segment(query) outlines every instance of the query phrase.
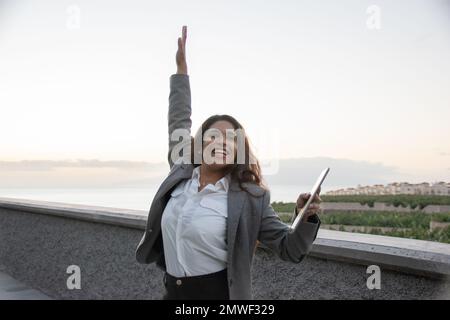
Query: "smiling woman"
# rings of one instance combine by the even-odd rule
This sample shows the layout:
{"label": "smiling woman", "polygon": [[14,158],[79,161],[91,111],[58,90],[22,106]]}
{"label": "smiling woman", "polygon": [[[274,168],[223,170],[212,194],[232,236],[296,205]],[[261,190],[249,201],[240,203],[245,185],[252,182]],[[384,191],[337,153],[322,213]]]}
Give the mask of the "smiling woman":
{"label": "smiling woman", "polygon": [[[316,237],[320,224],[318,215],[320,197],[316,195],[314,199],[315,204],[310,206],[295,231],[291,233],[289,226],[282,222],[270,203],[270,192],[264,185],[258,161],[252,154],[243,126],[230,115],[216,115],[208,118],[202,125],[194,138],[190,139],[191,147],[195,148],[195,141],[201,139],[200,147],[187,154],[179,155],[177,141],[170,138],[175,130],[183,130],[190,134],[191,124],[190,86],[185,55],[187,29],[183,26],[182,35],[178,40],[178,49],[176,57],[178,69],[177,74],[171,76],[169,103],[169,149],[168,158],[171,171],[160,187],[153,200],[148,217],[146,230],[136,250],[136,261],[143,263],[155,262],[165,272],[164,283],[166,290],[165,299],[251,299],[251,264],[257,243],[261,242],[276,253],[283,260],[298,263],[308,254]],[[240,130],[243,139],[215,139],[207,133],[210,129],[223,136],[230,131]],[[297,201],[297,209],[301,209],[309,198],[310,194],[301,194]],[[238,159],[238,154],[244,147],[243,159]],[[185,160],[193,160],[200,155],[200,163]],[[210,161],[205,161],[211,154]]]}
{"label": "smiling woman", "polygon": [[[241,187],[246,182],[253,183],[260,186],[264,186],[259,162],[256,158],[250,146],[249,139],[242,125],[233,117],[229,115],[213,115],[204,121],[197,133],[195,138],[192,139],[193,143],[191,147],[194,151],[190,160],[195,164],[202,164],[201,169],[206,177],[217,171],[219,175],[229,174],[238,181]],[[204,141],[199,145],[194,144],[196,141]],[[202,181],[201,185],[207,183],[207,181]],[[200,162],[196,161],[200,158]],[[215,134],[210,132],[217,132]],[[222,138],[227,137],[227,139]]]}
{"label": "smiling woman", "polygon": [[[450,6],[450,0],[378,0],[373,2],[349,0],[260,1],[224,0],[118,1],[0,0],[0,207],[0,262],[23,279],[30,279],[43,288],[55,288],[59,298],[141,298],[164,299],[355,298],[438,297],[439,284],[401,276],[405,272],[448,277],[449,207],[429,201],[426,184],[440,181],[434,190],[443,202],[444,185],[450,181]],[[65,276],[60,267],[68,262],[80,265],[90,284],[83,291],[67,292],[64,281],[55,281],[47,275]],[[392,277],[383,271],[383,289],[364,293],[367,262],[400,272]],[[321,193],[337,189],[335,199],[305,195],[324,167],[333,168]],[[308,200],[316,202],[293,233],[292,217]],[[404,188],[410,193],[417,184],[421,195],[392,198],[382,190]],[[392,213],[411,210],[424,212],[409,216]],[[188,39],[187,28],[178,28],[185,22],[194,36]],[[351,230],[385,235],[350,234]],[[347,198],[362,192],[370,198]],[[110,280],[113,273],[126,285]],[[35,204],[36,200],[64,203]],[[333,209],[353,211],[330,214]],[[397,291],[391,287],[403,282]],[[418,242],[404,237],[423,239]]]}

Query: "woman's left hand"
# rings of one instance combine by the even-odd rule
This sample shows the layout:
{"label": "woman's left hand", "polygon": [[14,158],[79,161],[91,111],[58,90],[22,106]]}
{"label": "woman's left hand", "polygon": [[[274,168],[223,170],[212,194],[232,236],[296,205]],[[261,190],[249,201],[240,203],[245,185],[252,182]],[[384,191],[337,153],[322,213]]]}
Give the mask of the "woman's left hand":
{"label": "woman's left hand", "polygon": [[[303,222],[306,222],[309,217],[315,214],[318,214],[321,210],[320,206],[320,202],[322,201],[319,195],[320,191],[320,187],[319,189],[308,209],[305,213],[302,219]],[[297,200],[297,209],[298,211],[302,209],[305,205],[311,195],[310,193],[301,193]]]}

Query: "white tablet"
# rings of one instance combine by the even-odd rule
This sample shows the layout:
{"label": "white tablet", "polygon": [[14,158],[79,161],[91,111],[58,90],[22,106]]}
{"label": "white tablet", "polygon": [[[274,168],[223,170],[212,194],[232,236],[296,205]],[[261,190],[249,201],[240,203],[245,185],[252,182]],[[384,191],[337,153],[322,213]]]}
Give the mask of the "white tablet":
{"label": "white tablet", "polygon": [[297,226],[302,219],[304,215],[304,214],[308,209],[313,200],[315,195],[318,191],[322,184],[322,183],[330,170],[330,168],[325,168],[321,173],[313,187],[311,191],[311,195],[308,200],[304,206],[297,215],[294,221],[290,227],[290,232],[294,232]]}

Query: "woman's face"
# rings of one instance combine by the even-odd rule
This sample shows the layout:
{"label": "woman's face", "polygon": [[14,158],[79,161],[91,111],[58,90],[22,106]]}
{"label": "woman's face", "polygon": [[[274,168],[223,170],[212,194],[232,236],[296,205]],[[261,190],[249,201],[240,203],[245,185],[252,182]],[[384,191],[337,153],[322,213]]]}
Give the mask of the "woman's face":
{"label": "woman's face", "polygon": [[231,123],[225,120],[219,120],[211,125],[211,127],[205,132],[203,137],[204,141],[203,146],[203,164],[208,165],[211,169],[222,170],[233,164],[236,154],[236,131]]}

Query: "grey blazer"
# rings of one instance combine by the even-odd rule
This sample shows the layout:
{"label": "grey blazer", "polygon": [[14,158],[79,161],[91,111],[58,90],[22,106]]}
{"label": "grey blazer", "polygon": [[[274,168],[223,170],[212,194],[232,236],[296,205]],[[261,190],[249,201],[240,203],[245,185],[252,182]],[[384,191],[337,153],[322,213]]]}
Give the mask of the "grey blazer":
{"label": "grey blazer", "polygon": [[[230,299],[252,299],[251,266],[257,240],[273,251],[283,260],[299,264],[310,250],[315,239],[320,225],[320,221],[317,215],[310,217],[307,222],[301,222],[294,233],[289,233],[289,226],[282,222],[270,203],[270,191],[251,183],[244,184],[251,194],[241,189],[237,181],[232,180],[228,192],[227,242],[228,250],[227,274]],[[166,271],[161,231],[161,218],[165,207],[171,196],[171,192],[182,180],[191,178],[194,165],[179,162],[173,163],[170,158],[171,151],[176,142],[171,142],[169,138],[169,163],[171,168],[170,172],[157,191],[150,208],[145,232],[136,250],[136,258],[139,263],[149,264],[154,262],[161,270]],[[168,115],[169,129],[169,135],[177,128],[191,129],[191,102],[189,75],[173,74],[170,79],[169,111]]]}

